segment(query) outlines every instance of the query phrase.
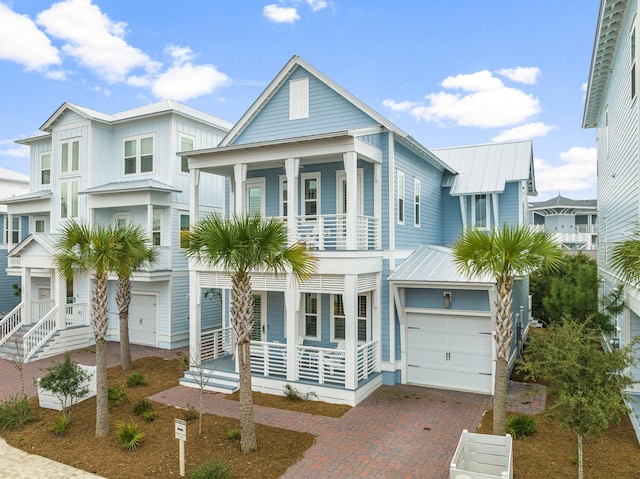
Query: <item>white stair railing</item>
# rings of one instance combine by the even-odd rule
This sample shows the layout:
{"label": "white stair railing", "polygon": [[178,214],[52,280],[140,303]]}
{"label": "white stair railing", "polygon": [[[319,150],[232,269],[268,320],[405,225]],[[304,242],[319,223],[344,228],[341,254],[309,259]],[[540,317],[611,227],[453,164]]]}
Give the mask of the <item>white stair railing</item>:
{"label": "white stair railing", "polygon": [[25,354],[24,361],[26,361],[33,356],[38,349],[57,331],[57,324],[58,306],[56,306],[25,334],[22,340]]}
{"label": "white stair railing", "polygon": [[22,302],[0,320],[0,345],[4,344],[17,330],[19,330],[23,323],[22,320],[22,314],[24,306]]}

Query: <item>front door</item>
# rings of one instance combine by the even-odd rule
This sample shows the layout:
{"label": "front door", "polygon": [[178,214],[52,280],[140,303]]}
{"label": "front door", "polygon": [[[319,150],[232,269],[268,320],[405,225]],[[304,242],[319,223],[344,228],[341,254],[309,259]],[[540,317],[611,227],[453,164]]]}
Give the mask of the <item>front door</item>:
{"label": "front door", "polygon": [[254,317],[254,321],[252,331],[252,341],[267,341],[267,318],[265,310],[266,306],[265,293],[258,293],[253,295]]}

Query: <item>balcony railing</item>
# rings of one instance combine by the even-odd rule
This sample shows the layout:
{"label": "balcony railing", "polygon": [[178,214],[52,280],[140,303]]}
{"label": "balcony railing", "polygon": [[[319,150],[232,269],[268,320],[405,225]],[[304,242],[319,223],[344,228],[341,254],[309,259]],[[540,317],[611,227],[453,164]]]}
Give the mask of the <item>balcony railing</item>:
{"label": "balcony railing", "polygon": [[296,238],[306,243],[309,248],[320,250],[347,250],[347,230],[354,227],[356,231],[356,250],[372,250],[379,249],[378,236],[379,222],[377,218],[358,214],[355,226],[347,224],[347,214],[331,215],[301,216],[296,217]]}
{"label": "balcony railing", "polygon": [[37,300],[31,302],[31,323],[37,323],[54,308],[54,300],[50,299],[43,300]]}
{"label": "balcony railing", "polygon": [[89,310],[89,305],[86,303],[71,303],[65,305],[65,325],[68,327],[90,325]]}
{"label": "balcony railing", "polygon": [[201,360],[202,362],[213,359],[218,359],[226,354],[231,354],[235,347],[235,335],[232,327],[203,331],[201,334]]}
{"label": "balcony railing", "polygon": [[167,271],[171,269],[171,246],[153,246],[156,251],[156,261],[151,265],[143,265],[142,271],[148,272],[159,271]]}

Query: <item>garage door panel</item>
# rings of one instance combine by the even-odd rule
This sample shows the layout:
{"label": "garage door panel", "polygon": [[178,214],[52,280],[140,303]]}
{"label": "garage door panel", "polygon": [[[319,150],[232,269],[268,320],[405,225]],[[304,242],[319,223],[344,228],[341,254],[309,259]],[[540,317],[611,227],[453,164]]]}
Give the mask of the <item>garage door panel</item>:
{"label": "garage door panel", "polygon": [[427,384],[434,387],[449,387],[448,385],[450,381],[448,371],[439,366],[437,367],[420,366],[413,364],[408,364],[408,377],[407,379],[409,383],[420,384]]}
{"label": "garage door panel", "polygon": [[451,382],[448,387],[455,389],[459,389],[468,390],[486,393],[491,393],[493,384],[492,375],[489,373],[479,373],[479,372],[466,369],[460,369],[451,367]]}
{"label": "garage door panel", "polygon": [[157,320],[157,299],[155,295],[133,294],[129,314],[129,335],[131,344],[137,344],[155,346],[157,342],[156,340]]}

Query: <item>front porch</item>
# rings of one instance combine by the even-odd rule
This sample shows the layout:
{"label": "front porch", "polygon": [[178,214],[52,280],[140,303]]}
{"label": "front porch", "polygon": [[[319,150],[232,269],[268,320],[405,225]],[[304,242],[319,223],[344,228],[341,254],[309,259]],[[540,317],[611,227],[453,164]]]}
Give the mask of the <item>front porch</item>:
{"label": "front porch", "polygon": [[[308,392],[313,393],[319,400],[355,406],[382,383],[379,365],[379,341],[375,340],[357,345],[355,365],[346,361],[347,353],[346,349],[332,348],[306,345],[300,339],[298,344],[262,341],[251,341],[251,358],[252,384],[254,390],[271,394],[282,395],[286,384],[290,384],[304,394]],[[235,391],[238,387],[238,364],[235,357],[235,336],[231,327],[227,327],[203,332],[201,336],[201,365],[192,365],[181,382],[184,386],[199,387],[204,384],[204,389],[227,393]],[[349,381],[350,376],[355,380]]]}

